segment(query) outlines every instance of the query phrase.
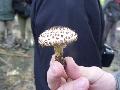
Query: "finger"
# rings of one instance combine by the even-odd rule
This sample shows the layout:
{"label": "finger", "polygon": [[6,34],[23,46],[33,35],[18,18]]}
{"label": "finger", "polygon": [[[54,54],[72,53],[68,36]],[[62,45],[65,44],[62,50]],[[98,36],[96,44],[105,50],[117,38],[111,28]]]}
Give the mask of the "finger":
{"label": "finger", "polygon": [[78,79],[81,75],[82,74],[78,73],[79,71],[79,67],[75,62],[72,57],[66,57],[65,59],[66,61],[66,65],[67,63],[66,68],[66,72],[69,78],[74,79],[72,80]]}
{"label": "finger", "polygon": [[57,89],[60,90],[88,90],[89,86],[89,82],[86,78],[82,77],[80,78],[79,78],[76,80],[70,82],[63,85],[59,88]]}
{"label": "finger", "polygon": [[103,77],[105,73],[103,70],[98,67],[92,66],[94,67],[81,67],[80,65],[79,69],[79,73],[82,74],[80,75],[86,77],[90,82],[92,85],[94,83]]}
{"label": "finger", "polygon": [[[63,66],[62,67],[62,63],[61,65],[58,61],[53,61],[55,62],[52,62],[49,69],[47,73],[47,79],[48,85],[50,89],[55,90],[59,87],[60,87],[61,84],[65,83],[65,80],[67,77],[66,73]],[[65,79],[64,80],[64,78],[65,78]]]}
{"label": "finger", "polygon": [[104,75],[104,71],[101,69],[97,67],[88,67],[78,66],[73,59],[74,58],[68,57],[65,58],[67,66],[66,69],[66,71],[69,77],[75,80],[76,79],[82,76],[82,77],[86,77],[90,82],[90,83],[94,83],[96,81]]}

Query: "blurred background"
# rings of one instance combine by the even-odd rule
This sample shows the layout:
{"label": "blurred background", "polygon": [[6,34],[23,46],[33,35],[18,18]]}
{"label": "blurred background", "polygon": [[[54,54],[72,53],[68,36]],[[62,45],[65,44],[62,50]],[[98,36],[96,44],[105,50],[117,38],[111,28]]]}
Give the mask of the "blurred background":
{"label": "blurred background", "polygon": [[[30,4],[31,4],[28,0],[27,4],[24,0],[20,2],[14,2],[14,5],[12,1],[13,0],[0,0],[0,9],[4,9],[1,11],[4,13],[0,13],[0,90],[35,90],[34,83],[33,67],[34,63],[33,58],[34,51],[33,46],[34,48],[34,43],[31,29],[30,10]],[[115,56],[113,61],[110,67],[103,67],[104,70],[111,72],[118,71],[118,70],[120,67],[120,20],[120,4],[116,2],[112,2],[115,0],[100,0],[103,9],[105,20],[105,28],[109,33],[110,34],[106,35],[107,38],[105,43],[106,43],[111,47],[112,47],[115,53]],[[13,4],[14,10],[11,7]],[[18,5],[20,5],[22,6],[18,8]],[[11,13],[7,12],[9,11],[11,11]],[[24,4],[23,6],[21,5]],[[6,10],[5,8],[6,6]]]}

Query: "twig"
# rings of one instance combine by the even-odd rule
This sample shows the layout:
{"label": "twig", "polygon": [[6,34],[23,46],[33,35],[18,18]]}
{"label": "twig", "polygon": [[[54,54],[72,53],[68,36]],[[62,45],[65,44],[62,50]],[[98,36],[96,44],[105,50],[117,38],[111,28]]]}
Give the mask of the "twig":
{"label": "twig", "polygon": [[10,53],[4,52],[0,52],[0,54],[7,55],[8,56],[21,57],[31,58],[32,56],[27,54],[15,53]]}
{"label": "twig", "polygon": [[5,60],[1,57],[0,56],[0,61],[4,63],[6,65],[11,68],[13,66],[10,64]]}

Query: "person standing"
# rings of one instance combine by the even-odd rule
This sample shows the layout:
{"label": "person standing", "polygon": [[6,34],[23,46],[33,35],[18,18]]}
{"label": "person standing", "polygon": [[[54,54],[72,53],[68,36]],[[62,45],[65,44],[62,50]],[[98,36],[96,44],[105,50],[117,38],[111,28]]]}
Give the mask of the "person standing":
{"label": "person standing", "polygon": [[35,80],[36,90],[49,90],[47,83],[47,71],[49,67],[49,64],[51,56],[54,53],[52,48],[49,47],[45,48],[40,46],[38,42],[38,39],[39,35],[47,29],[53,26],[64,26],[72,29],[78,34],[78,38],[77,42],[71,44],[67,47],[65,48],[64,52],[64,56],[69,56],[73,57],[76,61],[75,61],[78,65],[89,66],[95,66],[102,67],[101,58],[102,42],[102,38],[104,27],[104,22],[100,4],[99,0],[33,0],[32,3],[32,11],[31,15],[32,23],[32,29],[35,43],[34,58],[34,68]]}
{"label": "person standing", "polygon": [[108,2],[107,2],[103,9],[104,12],[106,17],[105,20],[106,21],[105,24],[105,30],[104,37],[105,35],[104,39],[105,43],[106,41],[108,34],[110,34],[110,39],[109,44],[110,44],[112,48],[116,48],[114,47],[115,39],[115,34],[117,22],[120,20],[120,0],[112,0]]}
{"label": "person standing", "polygon": [[13,0],[13,5],[15,12],[16,13],[18,17],[18,21],[20,26],[21,34],[21,42],[20,43],[23,49],[29,49],[29,47],[31,44],[32,37],[31,24],[30,14],[31,12],[31,5],[32,1],[30,0]]}
{"label": "person standing", "polygon": [[13,47],[15,38],[13,35],[13,30],[12,32],[13,27],[14,13],[14,11],[12,5],[12,0],[0,0],[0,43],[3,47],[3,45],[8,48],[9,48]]}

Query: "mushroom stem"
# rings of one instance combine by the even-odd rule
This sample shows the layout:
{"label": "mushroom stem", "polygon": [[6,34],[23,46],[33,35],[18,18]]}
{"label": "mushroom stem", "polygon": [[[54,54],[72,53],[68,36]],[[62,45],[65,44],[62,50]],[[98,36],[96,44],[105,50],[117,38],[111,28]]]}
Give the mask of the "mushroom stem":
{"label": "mushroom stem", "polygon": [[55,56],[55,60],[59,62],[63,65],[65,64],[65,62],[63,58],[63,52],[64,46],[60,45],[62,46],[58,45],[56,45],[54,46]]}

